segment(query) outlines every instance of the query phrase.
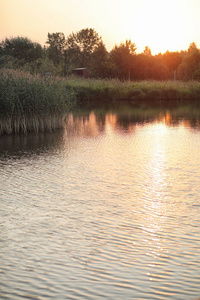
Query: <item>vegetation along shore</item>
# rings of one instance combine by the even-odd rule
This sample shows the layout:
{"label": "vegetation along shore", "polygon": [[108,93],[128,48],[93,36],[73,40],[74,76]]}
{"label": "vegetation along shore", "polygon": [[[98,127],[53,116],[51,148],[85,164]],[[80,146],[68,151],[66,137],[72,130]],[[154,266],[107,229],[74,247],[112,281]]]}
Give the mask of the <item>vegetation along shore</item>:
{"label": "vegetation along shore", "polygon": [[[135,105],[166,103],[191,102],[200,103],[200,51],[194,42],[190,44],[187,51],[175,52],[167,52],[163,54],[153,55],[147,45],[142,53],[136,54],[136,46],[130,39],[116,46],[108,53],[102,39],[94,29],[87,28],[71,34],[66,39],[62,32],[48,33],[46,47],[42,47],[41,45],[23,37],[7,38],[0,43],[0,134],[34,131],[51,131],[62,126],[64,119],[69,111],[86,101],[109,102],[126,100]],[[88,79],[72,76],[75,68],[86,68],[90,75]]]}
{"label": "vegetation along shore", "polygon": [[151,104],[170,101],[175,102],[187,102],[187,101],[191,102],[200,103],[200,82],[196,81],[189,81],[185,82],[179,81],[157,81],[153,80],[149,81],[145,80],[136,82],[128,81],[122,81],[115,79],[98,79],[85,79],[73,77],[66,79],[66,88],[73,91],[74,91],[78,101],[100,101],[105,102],[112,101],[125,100],[139,105],[144,102]]}
{"label": "vegetation along shore", "polygon": [[12,133],[32,131],[42,131],[46,130],[51,131],[62,126],[64,119],[69,111],[75,108],[80,102],[91,101],[105,102],[122,101],[127,100],[133,104],[139,105],[146,103],[151,104],[170,101],[173,103],[183,101],[195,102],[200,104],[200,82],[194,81],[183,82],[163,81],[155,81],[125,82],[115,79],[100,80],[94,79],[86,79],[74,77],[65,78],[59,77],[45,78],[38,75],[32,75],[26,72],[6,69],[0,69],[0,134],[5,133]]}
{"label": "vegetation along shore", "polygon": [[26,73],[22,71],[17,71],[5,69],[0,69],[0,134],[7,133],[14,133],[32,131],[38,132],[47,130],[51,131],[61,127],[66,114],[76,104],[76,98],[73,91],[67,90],[63,80],[55,78],[49,79],[43,78],[38,75],[31,75],[30,73]]}

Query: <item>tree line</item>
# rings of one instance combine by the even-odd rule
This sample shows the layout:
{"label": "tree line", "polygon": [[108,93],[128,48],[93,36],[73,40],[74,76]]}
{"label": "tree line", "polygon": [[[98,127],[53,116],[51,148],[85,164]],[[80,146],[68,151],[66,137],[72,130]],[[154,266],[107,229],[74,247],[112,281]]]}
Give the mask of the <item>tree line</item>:
{"label": "tree line", "polygon": [[163,54],[152,55],[150,48],[147,45],[142,53],[136,54],[136,44],[130,40],[126,41],[114,46],[112,50],[108,52],[101,36],[92,28],[86,28],[74,33],[73,31],[67,38],[62,32],[48,33],[46,44],[43,48],[39,43],[32,42],[29,38],[21,37],[7,38],[0,43],[0,68],[4,67],[8,68],[17,69],[21,68],[35,74],[39,74],[43,75],[49,72],[54,75],[64,76],[68,76],[72,74],[73,69],[84,67],[88,68],[90,73],[90,77],[97,78],[117,78],[121,80],[173,80],[175,73],[178,80],[200,80],[200,50],[193,41],[186,51],[174,52],[167,51]]}

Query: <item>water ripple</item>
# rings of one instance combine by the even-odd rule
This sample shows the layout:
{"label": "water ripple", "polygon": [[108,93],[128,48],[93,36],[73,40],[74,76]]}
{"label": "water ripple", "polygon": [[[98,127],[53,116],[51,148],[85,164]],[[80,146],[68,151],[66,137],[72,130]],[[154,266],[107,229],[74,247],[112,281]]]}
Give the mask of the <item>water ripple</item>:
{"label": "water ripple", "polygon": [[[200,196],[199,154],[200,138],[199,134],[188,131],[164,128],[162,133],[153,126],[138,124],[131,135],[128,131],[118,133],[110,127],[98,136],[97,132],[94,137],[84,136],[84,130],[78,133],[74,130],[71,135],[55,138],[53,148],[49,145],[41,151],[34,149],[28,155],[21,150],[21,156],[15,152],[1,158],[0,233],[0,258],[1,262],[0,273],[0,299],[123,299],[196,299],[200,294],[199,284],[200,280],[199,262],[200,235],[199,228]],[[183,142],[186,137],[191,140],[191,144]]]}

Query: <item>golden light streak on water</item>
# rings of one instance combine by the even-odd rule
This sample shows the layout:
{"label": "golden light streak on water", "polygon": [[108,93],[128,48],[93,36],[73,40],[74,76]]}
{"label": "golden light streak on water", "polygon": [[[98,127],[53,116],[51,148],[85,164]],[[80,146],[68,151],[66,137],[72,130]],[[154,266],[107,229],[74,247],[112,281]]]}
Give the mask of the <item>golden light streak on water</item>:
{"label": "golden light streak on water", "polygon": [[105,114],[92,111],[87,113],[70,115],[64,131],[51,134],[32,135],[11,137],[2,137],[0,147],[1,182],[0,209],[1,230],[0,235],[1,246],[0,251],[1,258],[0,277],[1,281],[0,294],[1,299],[19,299],[23,298],[42,299],[150,299],[191,299],[199,297],[199,291],[200,203],[200,152],[200,131],[191,118],[174,119],[173,113],[158,113],[155,118],[146,113],[142,118],[129,112],[125,115],[109,112]]}

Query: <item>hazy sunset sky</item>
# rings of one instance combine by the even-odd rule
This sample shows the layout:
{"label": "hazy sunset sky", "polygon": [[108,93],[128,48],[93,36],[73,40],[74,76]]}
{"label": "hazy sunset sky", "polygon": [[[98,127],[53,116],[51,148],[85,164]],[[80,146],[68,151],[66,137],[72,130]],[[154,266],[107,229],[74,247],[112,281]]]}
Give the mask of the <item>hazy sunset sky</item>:
{"label": "hazy sunset sky", "polygon": [[0,0],[0,41],[7,37],[25,36],[29,38],[33,41],[44,45],[47,39],[48,32],[63,32],[66,37],[72,32],[75,32],[87,27],[95,29],[103,39],[107,49],[110,51],[114,46],[127,39],[131,39],[136,45],[138,53],[142,52],[147,44],[154,54],[160,52],[182,50],[186,50],[191,42],[195,42],[198,48],[200,48],[200,0],[97,0]]}

